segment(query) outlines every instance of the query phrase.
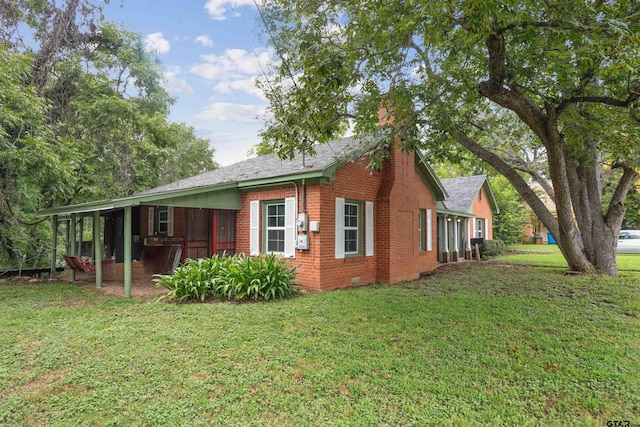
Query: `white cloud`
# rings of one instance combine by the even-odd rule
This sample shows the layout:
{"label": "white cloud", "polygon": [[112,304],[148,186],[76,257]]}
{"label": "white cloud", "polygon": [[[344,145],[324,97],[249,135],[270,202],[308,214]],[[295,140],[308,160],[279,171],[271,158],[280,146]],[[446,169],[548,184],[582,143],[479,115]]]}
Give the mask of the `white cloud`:
{"label": "white cloud", "polygon": [[204,34],[204,35],[197,36],[195,39],[195,41],[199,43],[203,46],[205,47],[209,47],[213,46],[213,42],[209,36],[209,35]]}
{"label": "white cloud", "polygon": [[249,78],[245,79],[231,80],[233,81],[227,80],[223,81],[215,85],[214,89],[219,92],[223,93],[228,94],[234,91],[241,91],[258,97],[266,101],[266,97],[261,89],[256,86],[256,77],[251,77]]}
{"label": "white cloud", "polygon": [[213,102],[201,112],[196,115],[197,118],[207,120],[243,123],[256,123],[260,120],[257,116],[264,116],[266,111],[266,105],[244,104],[240,104],[217,102]]}
{"label": "white cloud", "polygon": [[156,32],[148,35],[144,40],[144,46],[147,51],[154,51],[161,54],[165,54],[169,52],[170,48],[170,44],[168,40],[164,38],[162,32]]}
{"label": "white cloud", "polygon": [[240,129],[236,129],[232,131],[201,129],[197,130],[199,135],[210,140],[210,146],[216,150],[214,158],[221,166],[227,166],[240,161],[247,159],[249,150],[261,141],[257,131],[257,124],[255,130],[253,126],[245,125]]}
{"label": "white cloud", "polygon": [[196,65],[191,68],[191,72],[206,79],[212,80],[238,78],[244,78],[257,75],[261,72],[261,64],[263,68],[271,61],[272,55],[272,51],[268,50],[263,50],[252,53],[242,49],[228,49],[221,55],[209,54],[211,55],[201,55],[201,59],[205,62]]}
{"label": "white cloud", "polygon": [[174,67],[164,72],[164,77],[162,85],[169,94],[191,94],[195,91],[188,84],[185,79],[180,77],[181,71],[180,67]]}
{"label": "white cloud", "polygon": [[[215,20],[225,20],[229,11],[228,7],[232,9],[239,7],[246,6],[254,6],[254,0],[208,0],[205,5],[205,9],[211,18]],[[240,13],[237,11],[232,11],[234,17],[240,16]],[[262,1],[257,1],[259,5]]]}

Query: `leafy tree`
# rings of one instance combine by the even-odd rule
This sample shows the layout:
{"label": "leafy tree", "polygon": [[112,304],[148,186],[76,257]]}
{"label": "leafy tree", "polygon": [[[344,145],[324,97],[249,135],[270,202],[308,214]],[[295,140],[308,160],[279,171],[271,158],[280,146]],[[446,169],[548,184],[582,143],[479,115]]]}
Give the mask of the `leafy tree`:
{"label": "leafy tree", "polygon": [[261,141],[253,146],[248,150],[247,155],[250,157],[255,155],[256,156],[261,156],[274,153],[274,152],[271,146],[263,141]]}
{"label": "leafy tree", "polygon": [[522,199],[507,179],[500,175],[491,178],[492,187],[500,210],[493,218],[493,235],[495,239],[499,239],[508,244],[513,244],[517,242],[517,239],[523,235],[523,230],[528,212],[523,204]]}
{"label": "leafy tree", "polygon": [[173,100],[161,86],[163,75],[160,65],[144,48],[141,36],[104,20],[101,12],[102,2],[95,0],[69,0],[62,2],[51,0],[0,0],[0,18],[3,24],[0,30],[0,77],[3,88],[0,105],[3,115],[0,119],[0,216],[0,263],[12,264],[27,252],[30,258],[43,252],[43,242],[50,240],[46,223],[35,225],[34,213],[46,207],[123,196],[163,183],[167,179],[203,172],[217,167],[207,142],[195,136],[192,128],[169,122],[167,118]]}
{"label": "leafy tree", "polygon": [[640,184],[637,184],[629,194],[627,197],[626,206],[626,211],[625,218],[623,224],[623,228],[628,229],[640,229]]}
{"label": "leafy tree", "polygon": [[157,176],[154,176],[148,187],[153,186],[162,185],[199,174],[208,171],[216,169],[220,166],[214,160],[215,150],[209,147],[209,140],[195,136],[193,128],[184,125],[173,124],[170,128],[170,133],[169,138],[175,142],[175,147],[160,149],[160,151],[154,158],[156,163],[148,169],[157,172]]}
{"label": "leafy tree", "polygon": [[59,176],[70,173],[71,165],[62,158],[64,152],[47,143],[52,134],[46,123],[46,103],[38,97],[33,86],[23,84],[33,63],[29,56],[12,52],[0,45],[0,123],[0,249],[0,264],[14,265],[25,257],[37,256],[41,251],[37,243],[41,227],[36,219],[23,213],[34,212],[40,205],[43,198],[41,187],[44,183],[55,182]]}
{"label": "leafy tree", "polygon": [[[571,270],[617,275],[615,248],[625,209],[623,203],[640,167],[638,99],[640,95],[640,5],[637,1],[562,0],[550,3],[530,0],[503,3],[442,0],[435,2],[416,1],[366,2],[351,0],[267,0],[262,7],[266,30],[272,38],[282,59],[271,77],[262,81],[273,115],[262,135],[276,153],[288,157],[298,150],[313,151],[313,144],[334,138],[341,133],[347,120],[352,122],[356,134],[378,134],[382,151],[393,135],[401,135],[404,148],[423,147],[433,159],[457,161],[466,149],[504,175],[555,237]],[[621,171],[609,204],[602,205],[603,171],[605,167]],[[557,203],[556,219],[527,184],[527,175],[541,184]],[[390,112],[394,120],[378,131],[380,105]]]}

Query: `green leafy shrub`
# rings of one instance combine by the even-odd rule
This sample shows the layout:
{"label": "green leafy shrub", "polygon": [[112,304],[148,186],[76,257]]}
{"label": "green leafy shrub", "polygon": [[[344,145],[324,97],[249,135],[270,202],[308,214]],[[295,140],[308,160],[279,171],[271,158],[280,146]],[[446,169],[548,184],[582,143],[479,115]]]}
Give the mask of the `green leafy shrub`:
{"label": "green leafy shrub", "polygon": [[506,250],[506,245],[503,241],[498,239],[492,240],[485,240],[483,244],[481,245],[480,250],[480,255],[482,259],[493,258],[504,254]]}
{"label": "green leafy shrub", "polygon": [[183,301],[189,299],[199,299],[202,301],[209,295],[211,295],[211,291],[217,283],[215,279],[219,276],[220,271],[230,258],[226,257],[219,257],[217,255],[211,258],[201,259],[197,260],[189,259],[171,275],[155,275],[156,287],[163,287],[169,290],[168,297],[179,301]]}
{"label": "green leafy shrub", "polygon": [[295,268],[291,268],[284,259],[271,254],[263,257],[247,257],[243,255],[235,255],[231,257],[217,255],[210,258],[195,260],[189,260],[171,275],[155,275],[156,287],[163,287],[169,290],[168,297],[181,301],[189,299],[198,299],[203,302],[207,296],[226,299],[263,299],[286,298],[296,293],[295,276]]}

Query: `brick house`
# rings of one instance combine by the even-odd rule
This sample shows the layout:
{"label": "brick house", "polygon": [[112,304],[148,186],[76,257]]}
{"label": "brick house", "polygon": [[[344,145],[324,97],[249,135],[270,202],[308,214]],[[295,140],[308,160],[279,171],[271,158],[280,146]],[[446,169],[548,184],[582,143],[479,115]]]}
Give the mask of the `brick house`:
{"label": "brick house", "polygon": [[471,238],[483,238],[487,240],[493,239],[493,214],[498,213],[498,206],[487,176],[482,174],[474,176],[446,179],[440,181],[449,195],[448,199],[438,203],[438,261],[443,262],[456,261],[462,256],[467,259],[471,259],[472,253],[470,244]]}
{"label": "brick house", "polygon": [[[314,156],[297,155],[292,160],[282,160],[272,155],[262,156],[119,199],[47,209],[40,214],[53,216],[55,227],[60,220],[67,220],[73,237],[78,216],[92,216],[97,230],[104,230],[102,241],[99,231],[94,233],[93,255],[95,259],[109,259],[111,264],[103,268],[96,264],[96,286],[114,270],[123,272],[116,278],[125,282],[125,297],[130,292],[132,268],[142,269],[149,274],[168,271],[181,260],[209,256],[216,253],[280,254],[297,268],[297,280],[309,290],[324,290],[378,282],[390,283],[414,279],[437,268],[438,261],[446,262],[458,256],[443,256],[439,234],[449,229],[443,225],[453,218],[475,218],[473,211],[457,211],[449,192],[420,154],[393,148],[380,173],[368,169],[367,149],[349,137],[318,146]],[[485,176],[478,194],[486,199],[492,194]],[[487,203],[480,200],[470,208],[480,211]],[[484,228],[490,234],[491,218],[488,212]],[[77,251],[75,241],[69,252]],[[463,233],[460,238],[470,238]]]}

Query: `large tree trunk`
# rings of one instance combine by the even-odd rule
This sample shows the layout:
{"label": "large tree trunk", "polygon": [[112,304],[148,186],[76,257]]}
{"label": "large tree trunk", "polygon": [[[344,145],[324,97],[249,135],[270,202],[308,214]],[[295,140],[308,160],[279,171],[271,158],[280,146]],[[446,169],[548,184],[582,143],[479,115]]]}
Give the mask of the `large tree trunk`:
{"label": "large tree trunk", "polygon": [[[582,237],[574,216],[571,192],[572,185],[569,178],[571,164],[567,164],[567,159],[564,152],[562,139],[557,137],[552,140],[543,141],[547,148],[549,171],[556,198],[556,210],[558,226],[557,242],[568,263],[569,269],[577,271],[594,272],[596,269],[586,256],[584,244]],[[584,216],[588,217],[590,213],[585,212]],[[544,224],[549,227],[543,220]]]}
{"label": "large tree trunk", "polygon": [[543,109],[526,96],[517,86],[511,88],[505,81],[505,42],[502,34],[494,33],[487,38],[490,78],[480,83],[478,89],[480,94],[499,105],[514,112],[540,140],[547,150],[549,174],[552,182],[557,218],[553,216],[510,165],[469,138],[453,136],[464,146],[502,173],[512,184],[548,229],[556,236],[559,247],[571,270],[589,272],[599,272],[609,275],[617,275],[615,256],[618,235],[624,215],[623,201],[637,172],[620,164],[624,171],[605,216],[602,212],[602,169],[596,144],[592,141],[586,140],[578,150],[571,149],[571,144],[567,144],[559,129],[558,117],[564,109],[547,101]]}

